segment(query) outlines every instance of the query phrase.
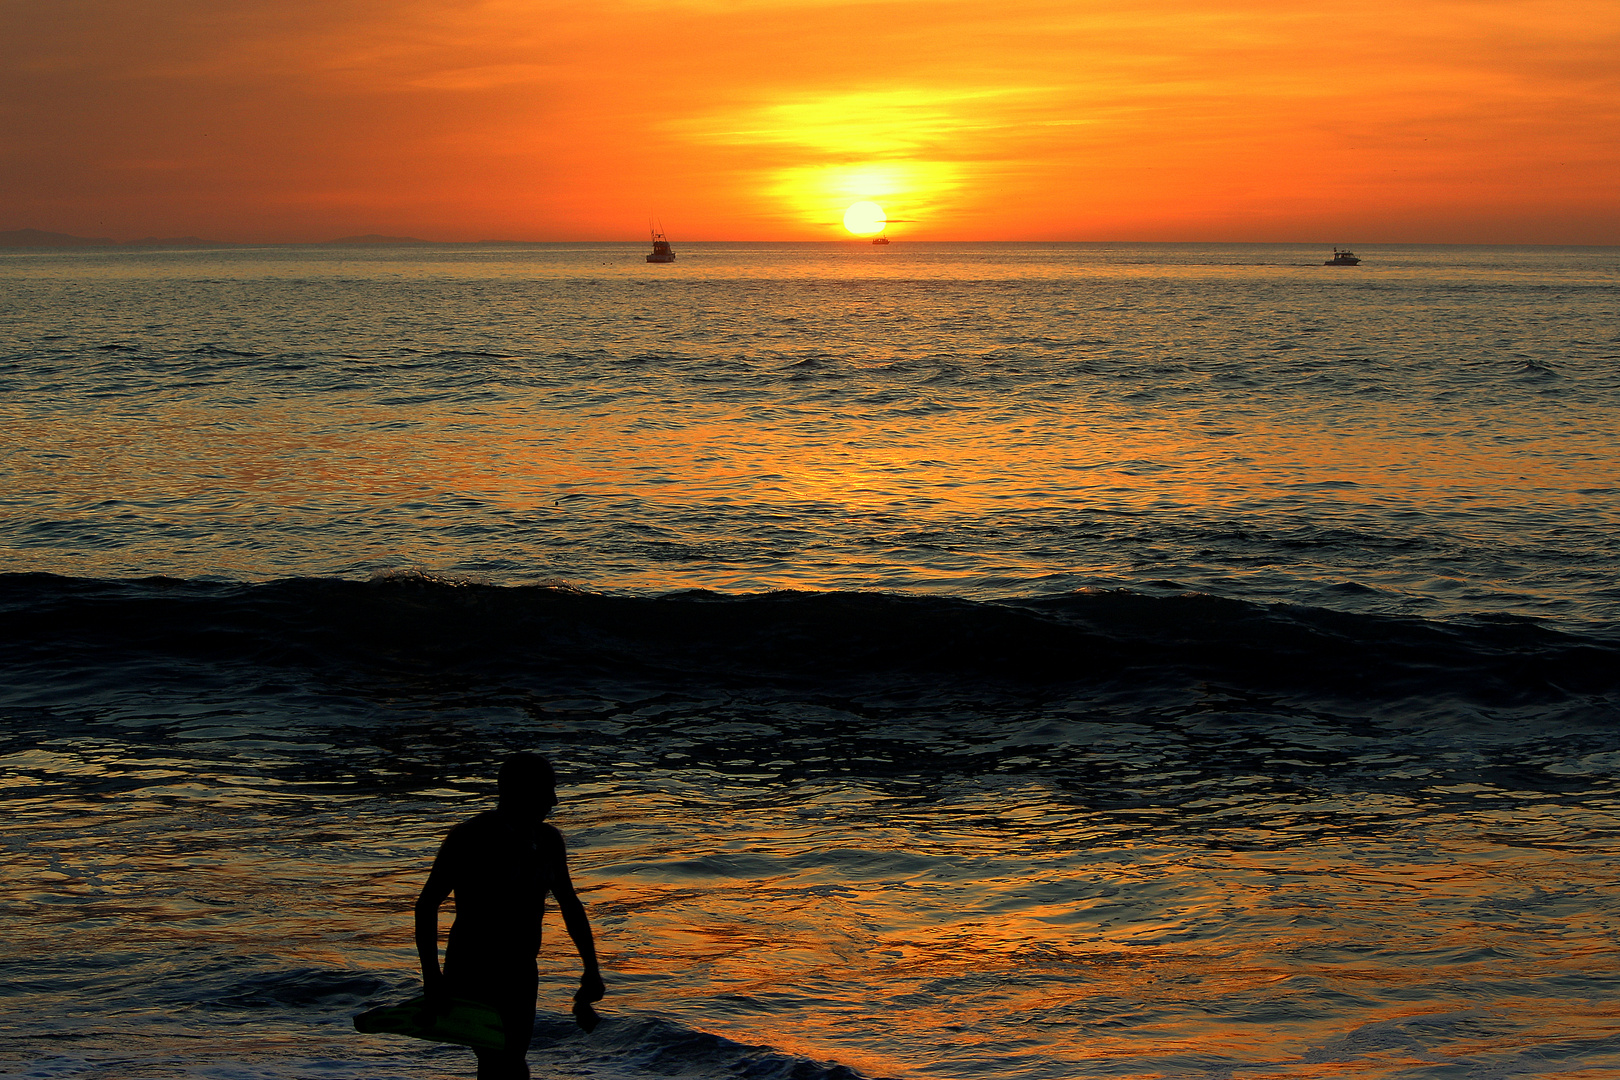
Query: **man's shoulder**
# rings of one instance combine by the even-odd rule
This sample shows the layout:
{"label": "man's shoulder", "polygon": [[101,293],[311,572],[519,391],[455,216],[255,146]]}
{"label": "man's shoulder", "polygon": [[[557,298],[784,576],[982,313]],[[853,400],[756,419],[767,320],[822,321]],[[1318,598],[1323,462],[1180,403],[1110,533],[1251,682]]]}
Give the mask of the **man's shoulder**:
{"label": "man's shoulder", "polygon": [[[452,827],[446,838],[446,844],[457,846],[509,840],[513,834],[496,810],[488,810]],[[542,847],[565,850],[566,844],[560,831],[553,825],[544,822],[539,824],[534,835]]]}
{"label": "man's shoulder", "polygon": [[483,842],[498,830],[499,821],[494,811],[485,811],[452,827],[446,837],[445,845],[460,846],[467,844]]}

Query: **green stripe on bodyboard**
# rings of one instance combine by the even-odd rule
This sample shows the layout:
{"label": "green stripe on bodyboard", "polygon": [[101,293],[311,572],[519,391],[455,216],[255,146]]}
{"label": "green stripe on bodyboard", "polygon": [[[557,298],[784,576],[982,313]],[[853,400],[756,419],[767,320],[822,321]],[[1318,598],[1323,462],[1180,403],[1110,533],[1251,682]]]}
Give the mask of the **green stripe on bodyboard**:
{"label": "green stripe on bodyboard", "polygon": [[505,1042],[501,1019],[495,1010],[479,1002],[457,998],[445,999],[436,1005],[430,1004],[426,997],[417,997],[398,1005],[377,1008],[358,1015],[353,1020],[355,1028],[362,1033],[392,1033],[433,1041],[453,1043],[484,1049],[504,1049]]}

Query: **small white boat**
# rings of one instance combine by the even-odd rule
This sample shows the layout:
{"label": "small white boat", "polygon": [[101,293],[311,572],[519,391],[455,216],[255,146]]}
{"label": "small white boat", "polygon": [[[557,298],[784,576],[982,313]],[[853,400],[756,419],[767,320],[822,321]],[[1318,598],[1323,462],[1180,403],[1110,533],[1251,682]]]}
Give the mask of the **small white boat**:
{"label": "small white boat", "polygon": [[1333,258],[1327,261],[1322,265],[1337,266],[1350,266],[1359,265],[1361,260],[1351,251],[1334,248],[1333,253]]}

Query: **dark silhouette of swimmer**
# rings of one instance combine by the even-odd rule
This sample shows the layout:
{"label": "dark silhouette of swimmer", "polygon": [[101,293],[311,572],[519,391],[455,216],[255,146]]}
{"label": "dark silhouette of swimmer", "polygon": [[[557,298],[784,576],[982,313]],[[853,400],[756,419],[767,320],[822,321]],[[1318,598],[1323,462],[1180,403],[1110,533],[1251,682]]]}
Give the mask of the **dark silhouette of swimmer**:
{"label": "dark silhouette of swimmer", "polygon": [[[591,927],[570,879],[562,835],[544,820],[556,803],[555,776],[550,763],[536,754],[518,753],[500,766],[498,806],[454,827],[443,842],[415,908],[415,935],[427,998],[466,998],[487,1004],[500,1014],[506,1045],[501,1051],[476,1049],[478,1080],[528,1080],[526,1057],[536,1012],[537,966],[546,893],[553,895],[584,967],[573,1010],[582,1028],[593,1029],[597,1018],[589,1005],[604,996]],[[453,891],[456,910],[441,971],[438,955],[438,908]]]}

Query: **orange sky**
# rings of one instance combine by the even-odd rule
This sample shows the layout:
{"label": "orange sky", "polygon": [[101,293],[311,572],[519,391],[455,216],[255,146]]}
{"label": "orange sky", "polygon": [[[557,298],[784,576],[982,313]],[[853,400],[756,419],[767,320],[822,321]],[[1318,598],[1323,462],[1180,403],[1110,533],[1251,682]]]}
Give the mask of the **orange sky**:
{"label": "orange sky", "polygon": [[678,239],[840,239],[843,208],[864,197],[886,207],[896,239],[1177,240],[1620,244],[1620,5],[1613,0],[1327,0],[1320,6],[1293,0],[888,0],[0,0],[0,229],[27,227],[119,238],[184,234],[231,240],[315,240],[368,231],[440,239],[642,239],[653,215]]}

